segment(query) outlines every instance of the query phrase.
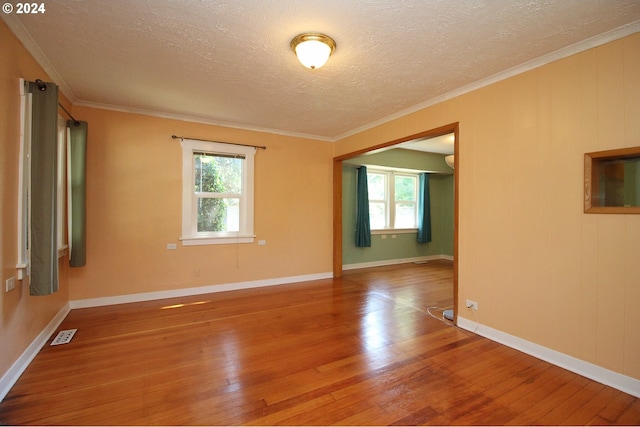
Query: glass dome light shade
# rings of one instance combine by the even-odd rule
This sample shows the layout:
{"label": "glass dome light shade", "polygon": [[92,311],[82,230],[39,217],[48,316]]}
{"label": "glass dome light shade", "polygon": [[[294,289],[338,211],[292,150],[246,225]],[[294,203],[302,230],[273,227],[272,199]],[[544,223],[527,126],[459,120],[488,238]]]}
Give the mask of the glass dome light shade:
{"label": "glass dome light shade", "polygon": [[312,69],[320,68],[322,66],[326,63],[329,57],[335,49],[335,42],[329,37],[323,34],[310,33],[306,34],[301,34],[297,36],[292,40],[291,45],[299,60],[305,67]]}

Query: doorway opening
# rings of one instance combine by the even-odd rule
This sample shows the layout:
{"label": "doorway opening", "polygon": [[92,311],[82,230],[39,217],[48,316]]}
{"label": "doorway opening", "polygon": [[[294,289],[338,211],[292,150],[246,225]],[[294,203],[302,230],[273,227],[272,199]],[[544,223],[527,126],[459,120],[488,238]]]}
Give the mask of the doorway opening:
{"label": "doorway opening", "polygon": [[453,217],[453,313],[449,312],[449,316],[453,317],[453,322],[457,324],[458,288],[458,252],[459,184],[458,174],[459,154],[458,122],[429,130],[360,150],[341,155],[334,158],[334,167],[333,210],[334,214],[333,223],[333,277],[342,277],[343,271],[343,162],[368,154],[373,154],[396,148],[400,148],[404,145],[423,141],[434,140],[449,134],[453,134],[453,149],[454,159],[448,159],[453,161]]}

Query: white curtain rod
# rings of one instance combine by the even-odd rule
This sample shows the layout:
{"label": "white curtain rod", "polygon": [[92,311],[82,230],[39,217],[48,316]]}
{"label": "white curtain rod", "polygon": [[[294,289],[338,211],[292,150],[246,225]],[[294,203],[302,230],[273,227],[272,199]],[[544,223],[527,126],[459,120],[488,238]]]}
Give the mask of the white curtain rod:
{"label": "white curtain rod", "polygon": [[234,145],[240,146],[251,147],[258,149],[265,149],[266,151],[267,146],[261,146],[246,144],[228,142],[209,140],[193,138],[187,138],[180,136],[172,135],[171,137],[174,139],[179,139],[182,141],[185,139],[207,142],[220,143]]}

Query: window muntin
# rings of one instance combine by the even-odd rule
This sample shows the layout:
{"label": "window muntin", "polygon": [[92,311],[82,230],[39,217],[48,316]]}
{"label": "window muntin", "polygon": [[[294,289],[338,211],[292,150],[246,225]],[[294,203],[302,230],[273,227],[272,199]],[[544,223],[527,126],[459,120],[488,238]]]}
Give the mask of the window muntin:
{"label": "window muntin", "polygon": [[369,195],[370,226],[372,230],[413,229],[417,228],[417,206],[418,174],[391,171],[373,170],[367,171],[367,179]]}
{"label": "window muntin", "polygon": [[256,148],[192,140],[183,140],[183,228],[182,239],[183,245],[198,245],[228,243],[250,243],[254,241],[253,230],[253,160]]}

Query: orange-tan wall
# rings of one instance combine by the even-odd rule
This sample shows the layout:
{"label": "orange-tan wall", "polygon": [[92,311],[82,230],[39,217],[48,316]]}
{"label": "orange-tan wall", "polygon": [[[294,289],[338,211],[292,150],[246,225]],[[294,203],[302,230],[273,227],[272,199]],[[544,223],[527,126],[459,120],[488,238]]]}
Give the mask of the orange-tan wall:
{"label": "orange-tan wall", "polygon": [[17,215],[20,118],[20,102],[19,79],[34,80],[38,78],[49,81],[46,74],[26,51],[5,24],[0,19],[0,192],[1,196],[0,219],[0,259],[2,271],[0,286],[0,337],[3,343],[0,347],[0,376],[4,375],[24,351],[60,310],[68,303],[68,259],[64,256],[60,261],[60,291],[50,296],[33,297],[29,295],[28,280],[17,281],[15,289],[5,294],[5,281],[11,277],[17,277]]}
{"label": "orange-tan wall", "polygon": [[[87,221],[87,267],[62,270],[62,291],[50,297],[30,297],[23,285],[8,293],[0,292],[0,337],[11,344],[0,349],[0,374],[4,373],[58,311],[70,300],[102,297],[320,273],[331,271],[332,195],[332,157],[456,122],[460,122],[459,178],[459,300],[473,299],[479,302],[478,319],[483,324],[640,380],[640,311],[635,307],[640,298],[640,215],[587,215],[582,212],[582,165],[584,152],[640,145],[640,35],[636,34],[458,97],[332,144],[323,142],[82,107],[72,109],[75,117],[89,122]],[[255,233],[268,244],[185,247],[180,246],[180,145],[170,134],[269,146],[256,156],[256,208]],[[18,159],[18,78],[43,78],[44,73],[5,26],[0,21],[0,161],[2,282],[15,274]],[[473,318],[461,304],[458,308],[461,316]],[[166,250],[167,243],[178,243],[178,250]]]}
{"label": "orange-tan wall", "polygon": [[341,155],[454,122],[460,123],[459,148],[459,316],[475,320],[463,304],[466,298],[479,302],[478,319],[481,324],[640,380],[640,227],[640,215],[583,214],[583,154],[587,152],[640,145],[640,34],[636,34],[544,66],[452,99],[345,139],[336,144],[335,155]]}
{"label": "orange-tan wall", "polygon": [[[70,299],[75,300],[113,296],[324,273],[331,272],[332,228],[332,143],[325,142],[84,107],[74,107],[73,116],[89,123],[87,158],[87,266],[70,269]],[[187,137],[267,146],[267,150],[258,150],[255,160],[255,225],[256,243],[234,245],[182,246],[179,240],[181,231],[182,153],[180,142],[171,138],[173,134]],[[168,243],[177,243],[177,250],[167,250]],[[266,241],[266,245],[258,246],[257,239]]]}

